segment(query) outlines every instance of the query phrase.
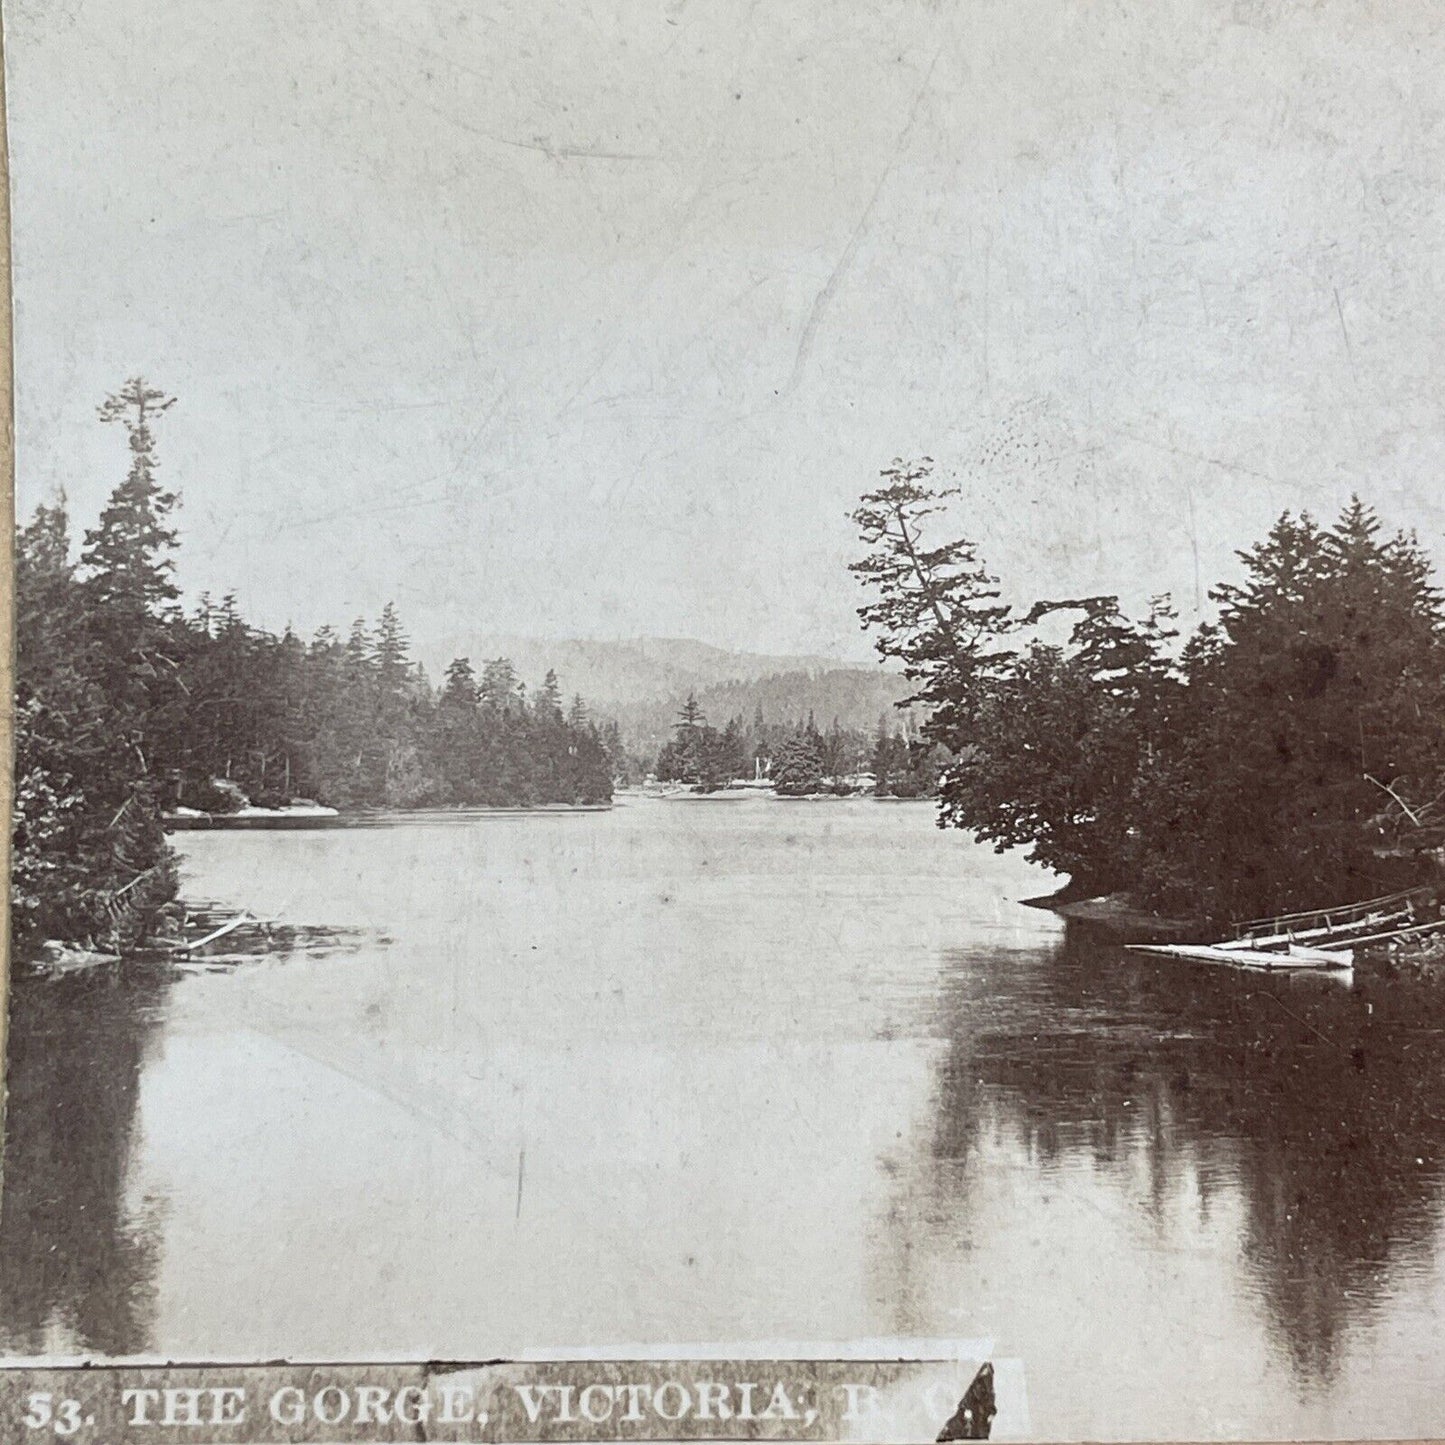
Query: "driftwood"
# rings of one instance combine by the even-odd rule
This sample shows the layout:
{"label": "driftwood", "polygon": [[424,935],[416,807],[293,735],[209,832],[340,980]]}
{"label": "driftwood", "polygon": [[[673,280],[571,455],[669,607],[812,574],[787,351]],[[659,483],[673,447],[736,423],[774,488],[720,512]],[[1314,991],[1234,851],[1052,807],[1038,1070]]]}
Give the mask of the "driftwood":
{"label": "driftwood", "polygon": [[[277,916],[261,917],[247,909],[210,901],[196,901],[186,904],[174,936],[156,939],[146,956],[163,961],[182,973],[224,972],[262,958],[304,952],[312,955],[357,948],[359,936],[352,930],[316,925],[294,925],[280,922]],[[224,941],[225,953],[216,952],[214,947]]]}
{"label": "driftwood", "polygon": [[[27,961],[32,972],[55,976],[127,962],[162,964],[184,973],[224,972],[262,958],[303,953],[313,956],[357,950],[364,935],[356,930],[318,925],[281,924],[278,917],[261,917],[247,909],[208,900],[175,905],[166,911],[168,932],[119,953],[103,952],[88,941],[83,945],[53,940],[42,943],[35,958]],[[392,942],[383,935],[368,935],[380,945]],[[217,953],[213,947],[225,939],[227,952]]]}
{"label": "driftwood", "polygon": [[997,1411],[994,1387],[994,1371],[990,1361],[981,1365],[955,1411],[936,1438],[940,1442],[989,1439],[992,1423]]}
{"label": "driftwood", "polygon": [[247,909],[211,902],[199,902],[186,905],[178,918],[173,918],[174,930],[171,935],[155,938],[149,947],[141,952],[146,956],[180,961],[195,956],[206,957],[211,944],[230,937],[233,948],[238,941],[243,950],[258,952],[270,951],[277,920],[259,917]]}
{"label": "driftwood", "polygon": [[251,915],[243,911],[234,918],[218,927],[211,932],[193,942],[184,942],[174,945],[170,951],[177,953],[186,953],[201,948],[252,921]]}

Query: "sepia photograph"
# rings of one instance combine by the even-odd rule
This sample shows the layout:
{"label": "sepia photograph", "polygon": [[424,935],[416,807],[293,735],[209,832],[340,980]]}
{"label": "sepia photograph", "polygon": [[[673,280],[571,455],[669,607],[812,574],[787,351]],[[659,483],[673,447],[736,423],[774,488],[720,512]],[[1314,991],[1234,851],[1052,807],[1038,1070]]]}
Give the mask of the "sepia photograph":
{"label": "sepia photograph", "polygon": [[284,0],[2,0],[13,308],[13,785],[0,1271],[0,1440],[776,1439],[1321,1440],[1445,1436],[1445,12],[1423,1],[888,0],[846,7],[815,0]]}

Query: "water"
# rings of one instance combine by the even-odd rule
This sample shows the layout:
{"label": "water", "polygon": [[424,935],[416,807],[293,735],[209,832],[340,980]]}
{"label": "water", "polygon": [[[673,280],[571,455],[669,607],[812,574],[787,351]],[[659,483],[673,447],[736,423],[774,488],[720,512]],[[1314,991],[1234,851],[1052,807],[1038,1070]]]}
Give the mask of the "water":
{"label": "water", "polygon": [[932,825],[927,805],[753,800],[630,803],[609,813],[425,819],[334,832],[182,834],[188,892],[355,932],[336,950],[266,960],[216,976],[112,975],[17,983],[0,1268],[0,1344],[13,1353],[476,1357],[622,1341],[813,1340],[904,1335],[992,1337],[994,1358],[1021,1360],[1033,1430],[1057,1438],[1441,1434],[1439,1329],[1444,1320],[1445,990],[1373,977],[1258,979],[1139,958],[1071,936],[1052,916],[1017,905],[1051,880]]}

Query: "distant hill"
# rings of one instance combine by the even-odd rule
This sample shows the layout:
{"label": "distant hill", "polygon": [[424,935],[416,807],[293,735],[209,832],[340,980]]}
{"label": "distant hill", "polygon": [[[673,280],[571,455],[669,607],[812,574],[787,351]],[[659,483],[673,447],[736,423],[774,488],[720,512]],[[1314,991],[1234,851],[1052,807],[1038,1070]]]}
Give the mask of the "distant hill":
{"label": "distant hill", "polygon": [[787,671],[815,672],[839,667],[837,660],[811,656],[773,656],[726,650],[688,639],[642,638],[613,641],[567,639],[559,640],[503,635],[453,639],[443,663],[453,656],[469,656],[478,669],[485,658],[508,656],[531,686],[539,682],[549,668],[556,670],[565,695],[580,693],[599,709],[663,698],[727,681],[746,680]]}
{"label": "distant hill", "polygon": [[508,656],[533,689],[550,668],[556,671],[565,698],[580,692],[595,716],[617,720],[630,749],[649,756],[669,737],[677,711],[689,693],[695,693],[709,720],[720,725],[733,715],[751,720],[760,704],[768,722],[793,721],[812,712],[819,726],[826,728],[836,717],[843,726],[871,730],[909,690],[906,680],[880,666],[844,663],[820,656],[760,654],[726,650],[688,639],[640,638],[621,641],[553,640],[513,636],[487,635],[451,640],[446,656],[468,656],[479,671],[485,659]]}

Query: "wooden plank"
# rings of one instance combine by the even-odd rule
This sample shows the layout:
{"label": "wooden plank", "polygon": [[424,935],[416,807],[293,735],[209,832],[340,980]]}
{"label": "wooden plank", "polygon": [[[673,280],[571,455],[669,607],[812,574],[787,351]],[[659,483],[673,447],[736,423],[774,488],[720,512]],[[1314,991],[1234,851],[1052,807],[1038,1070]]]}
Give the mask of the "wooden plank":
{"label": "wooden plank", "polygon": [[196,941],[175,946],[171,951],[177,953],[190,953],[234,931],[247,923],[258,922],[249,913],[243,911],[240,915]]}
{"label": "wooden plank", "polygon": [[1338,969],[1350,966],[1340,956],[1317,949],[1295,948],[1285,952],[1227,950],[1216,945],[1143,944],[1126,946],[1132,951],[1218,964],[1243,969],[1266,971],[1294,971],[1316,969]]}
{"label": "wooden plank", "polygon": [[1437,891],[1436,886],[1427,884],[1347,905],[1337,905],[1249,920],[1236,925],[1236,931],[1241,934],[1248,930],[1274,925],[1282,926],[1289,923],[1331,916],[1357,915],[1366,910],[1377,909],[1392,904],[1419,897],[1433,896]]}
{"label": "wooden plank", "polygon": [[1334,937],[1347,941],[1349,935],[1360,929],[1378,928],[1395,920],[1412,920],[1415,916],[1414,910],[1407,908],[1392,914],[1379,914],[1365,915],[1349,922],[1339,922],[1330,927],[1271,934],[1252,935],[1227,941],[1217,946],[1234,950],[1245,951],[1267,947],[1272,944],[1284,944],[1310,941]]}
{"label": "wooden plank", "polygon": [[1377,942],[1388,941],[1412,935],[1434,931],[1445,932],[1445,919],[1435,919],[1417,925],[1389,930],[1368,936],[1324,942],[1315,946],[1321,950],[1331,951],[1348,947],[1355,948]]}

